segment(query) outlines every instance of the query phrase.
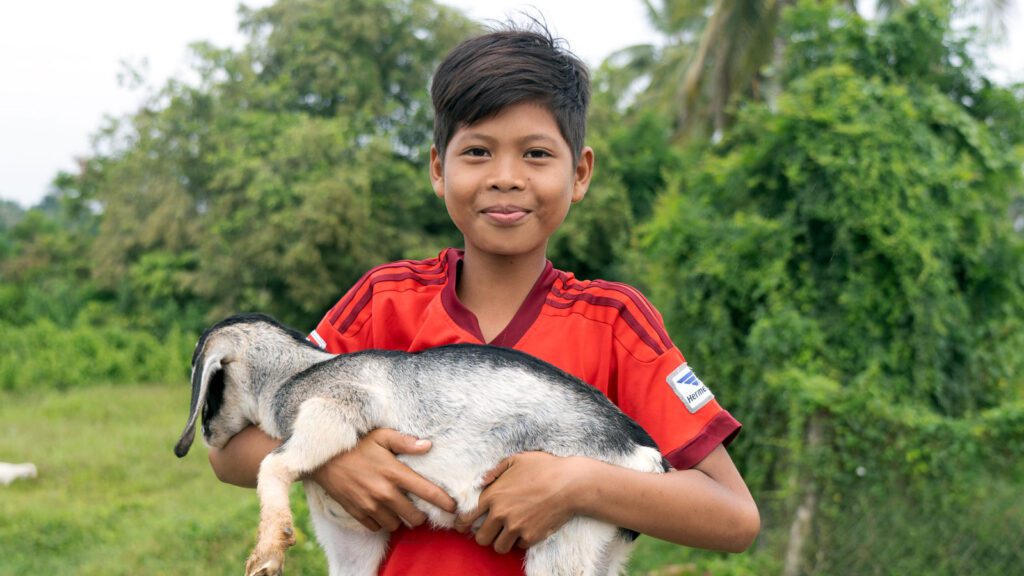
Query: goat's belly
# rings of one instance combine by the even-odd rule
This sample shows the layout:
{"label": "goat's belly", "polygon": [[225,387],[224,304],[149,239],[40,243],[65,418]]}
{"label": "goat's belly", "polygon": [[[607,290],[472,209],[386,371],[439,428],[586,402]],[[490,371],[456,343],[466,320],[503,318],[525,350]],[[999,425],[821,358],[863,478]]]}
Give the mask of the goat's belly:
{"label": "goat's belly", "polygon": [[331,498],[323,488],[314,481],[307,480],[303,482],[306,494],[311,515],[318,515],[346,529],[358,531],[369,531],[352,517],[341,505]]}
{"label": "goat's belly", "polygon": [[[483,477],[502,460],[515,452],[496,443],[486,447],[478,445],[470,449],[463,444],[437,441],[425,455],[400,455],[396,457],[426,479],[438,486],[454,499],[459,513],[466,513],[476,509],[482,489]],[[585,456],[623,467],[644,472],[663,473],[662,456],[658,450],[638,445],[627,453],[605,454],[586,454]],[[418,508],[428,514],[433,524],[440,527],[452,527],[454,520],[453,516],[417,498],[412,498]],[[578,455],[572,451],[563,455]]]}
{"label": "goat's belly", "polygon": [[[454,499],[459,513],[469,512],[475,509],[478,503],[483,478],[503,457],[492,453],[489,458],[470,458],[471,451],[447,449],[443,443],[435,443],[428,453],[421,455],[397,455],[398,459],[407,465],[418,474],[439,487]],[[427,515],[435,526],[449,528],[454,526],[455,516],[413,496],[413,503]]]}

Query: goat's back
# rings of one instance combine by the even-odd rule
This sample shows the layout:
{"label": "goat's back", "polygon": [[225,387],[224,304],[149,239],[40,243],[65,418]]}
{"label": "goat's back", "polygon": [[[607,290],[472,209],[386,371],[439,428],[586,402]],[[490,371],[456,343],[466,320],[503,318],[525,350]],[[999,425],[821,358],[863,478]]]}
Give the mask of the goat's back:
{"label": "goat's back", "polygon": [[425,350],[419,353],[396,357],[390,373],[395,395],[395,408],[402,412],[394,423],[400,429],[410,423],[409,433],[429,438],[456,435],[501,442],[509,454],[536,449],[558,455],[583,455],[607,460],[632,454],[637,447],[657,448],[652,438],[596,388],[548,363],[516,350],[483,345],[459,344]]}

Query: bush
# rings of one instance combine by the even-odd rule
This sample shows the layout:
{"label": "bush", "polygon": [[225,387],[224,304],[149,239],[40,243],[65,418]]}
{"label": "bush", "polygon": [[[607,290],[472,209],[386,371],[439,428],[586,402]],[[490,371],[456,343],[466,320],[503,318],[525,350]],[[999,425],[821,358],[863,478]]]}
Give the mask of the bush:
{"label": "bush", "polygon": [[100,325],[90,325],[82,316],[69,326],[59,326],[47,318],[21,326],[0,322],[0,390],[19,391],[47,389],[64,390],[102,384],[173,382],[187,380],[190,359],[196,338],[174,327],[159,336],[134,328],[124,320],[108,320]]}
{"label": "bush", "polygon": [[[786,83],[773,106],[750,105],[740,111],[736,125],[714,146],[691,151],[691,162],[672,176],[641,236],[636,268],[685,354],[747,430],[731,449],[765,515],[762,544],[778,554],[788,540],[804,558],[802,573],[875,573],[869,567],[884,566],[884,573],[959,574],[973,558],[973,573],[1004,574],[1021,560],[1017,546],[1004,546],[988,526],[1017,525],[1010,542],[1021,541],[1019,508],[992,507],[974,491],[1021,485],[1021,470],[1008,465],[1024,456],[1020,425],[1024,399],[1024,242],[1013,221],[1021,187],[1021,100],[982,81],[930,2],[923,2],[885,22],[881,29],[849,37],[830,33],[834,24],[854,17],[826,3],[801,2],[788,15],[802,33],[788,46]],[[958,549],[936,550],[934,539],[956,534]],[[985,517],[959,518],[963,510],[977,511]],[[918,38],[911,47],[895,40],[902,37]],[[864,526],[858,541],[848,527]],[[801,521],[797,507],[810,511]]]}

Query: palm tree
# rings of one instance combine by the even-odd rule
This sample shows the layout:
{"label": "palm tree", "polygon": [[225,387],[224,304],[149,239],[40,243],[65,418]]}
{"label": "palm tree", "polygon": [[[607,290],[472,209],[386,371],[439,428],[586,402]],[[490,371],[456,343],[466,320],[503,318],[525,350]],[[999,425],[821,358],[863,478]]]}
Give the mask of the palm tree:
{"label": "palm tree", "polygon": [[759,96],[762,67],[776,58],[776,30],[782,7],[793,0],[715,0],[692,61],[689,64],[681,90],[682,100],[678,109],[679,126],[684,133],[700,125],[711,125],[713,137],[721,134],[730,122],[726,108],[735,91],[746,90],[755,98]]}
{"label": "palm tree", "polygon": [[[776,90],[771,72],[780,61],[786,42],[778,33],[778,26],[783,9],[795,1],[789,0],[643,0],[649,20],[655,29],[668,40],[661,48],[652,44],[630,47],[612,56],[611,61],[618,63],[618,71],[632,82],[644,76],[650,81],[643,97],[646,103],[671,111],[675,118],[677,135],[682,138],[717,136],[732,123],[729,106],[735,95],[740,94],[759,100],[769,98]],[[980,4],[966,0],[953,0],[954,6],[961,15],[981,17],[990,33],[997,37],[1002,33],[1001,22],[1012,4],[1012,0],[986,0]],[[910,5],[913,0],[840,0],[841,4],[853,12],[870,8],[877,18],[887,18]]]}

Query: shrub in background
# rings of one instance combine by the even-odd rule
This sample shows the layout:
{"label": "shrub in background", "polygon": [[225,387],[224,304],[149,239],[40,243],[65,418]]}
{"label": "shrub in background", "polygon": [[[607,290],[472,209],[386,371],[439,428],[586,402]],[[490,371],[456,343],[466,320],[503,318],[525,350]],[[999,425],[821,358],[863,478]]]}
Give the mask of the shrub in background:
{"label": "shrub in background", "polygon": [[[1020,196],[1024,105],[1012,90],[991,85],[978,71],[964,45],[953,37],[942,5],[924,1],[872,29],[847,10],[816,2],[802,2],[789,12],[783,89],[774,104],[741,108],[736,126],[714,147],[692,150],[687,164],[673,175],[641,237],[636,268],[689,360],[748,429],[732,451],[766,513],[765,543],[787,557],[786,573],[898,573],[962,574],[964,550],[985,550],[987,573],[1000,574],[1020,564],[1024,515],[998,486],[1020,485],[1024,402],[1024,240],[1013,224]],[[908,526],[947,525],[960,544],[925,545],[928,529],[904,532]],[[980,519],[963,511],[980,508],[986,491],[1003,504],[1000,518]],[[1018,529],[1005,541],[980,541],[1000,521]],[[849,532],[851,524],[863,527],[862,538]]]}
{"label": "shrub in background", "polygon": [[107,318],[103,323],[89,322],[87,313],[68,325],[59,325],[47,317],[22,326],[0,323],[0,390],[18,391],[63,390],[100,384],[119,384],[188,382],[189,364],[197,336],[173,327],[159,335],[133,327],[127,320]]}

